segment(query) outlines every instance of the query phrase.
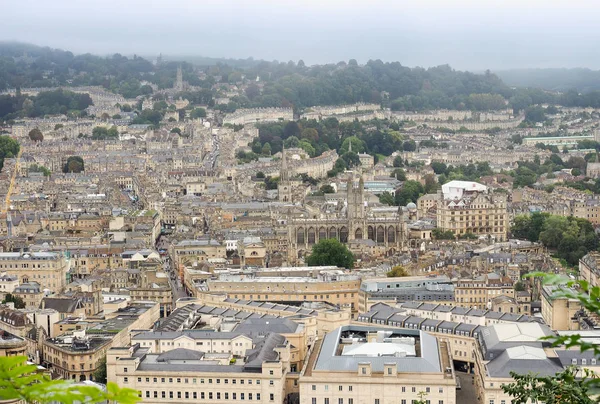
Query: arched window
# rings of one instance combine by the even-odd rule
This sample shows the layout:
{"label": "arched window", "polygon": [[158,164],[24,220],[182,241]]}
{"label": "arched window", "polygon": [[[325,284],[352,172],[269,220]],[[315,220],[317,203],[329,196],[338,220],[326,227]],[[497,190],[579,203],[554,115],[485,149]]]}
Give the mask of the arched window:
{"label": "arched window", "polygon": [[337,232],[336,228],[332,226],[329,230],[329,238],[337,239]]}
{"label": "arched window", "polygon": [[327,238],[327,231],[325,227],[321,227],[319,230],[319,240],[322,240]]}
{"label": "arched window", "polygon": [[347,226],[346,228],[345,226],[340,229],[340,242],[345,243],[348,241],[348,236],[349,232]]}
{"label": "arched window", "polygon": [[387,237],[389,243],[394,243],[396,238],[395,229],[393,226],[389,226],[388,228],[388,232]]}
{"label": "arched window", "polygon": [[368,239],[375,241],[375,237],[374,230],[373,226],[368,226]]}
{"label": "arched window", "polygon": [[316,236],[314,228],[309,228],[308,233],[308,244],[315,244],[316,240]]}
{"label": "arched window", "polygon": [[361,228],[358,228],[355,232],[355,239],[359,240],[363,238],[363,232]]}
{"label": "arched window", "polygon": [[381,243],[385,242],[384,231],[384,230],[383,226],[378,226],[377,231],[377,240],[375,240],[379,243]]}
{"label": "arched window", "polygon": [[297,244],[304,244],[305,242],[305,237],[304,230],[301,226],[297,231]]}

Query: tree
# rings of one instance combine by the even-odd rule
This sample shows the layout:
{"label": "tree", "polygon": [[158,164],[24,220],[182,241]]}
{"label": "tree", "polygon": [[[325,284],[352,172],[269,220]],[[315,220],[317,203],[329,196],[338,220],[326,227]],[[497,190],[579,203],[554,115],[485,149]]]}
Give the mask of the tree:
{"label": "tree", "polygon": [[394,197],[390,192],[386,191],[385,191],[380,195],[379,196],[379,202],[383,204],[386,204],[391,206],[395,205],[395,201]]}
{"label": "tree", "polygon": [[55,124],[54,129],[54,131],[56,131],[64,127],[64,125],[62,124]]}
{"label": "tree", "polygon": [[84,162],[81,156],[72,156],[68,158],[63,170],[64,173],[80,173],[84,171]]}
{"label": "tree", "polygon": [[342,155],[341,158],[346,164],[347,168],[352,168],[360,165],[361,164],[360,159],[357,154],[352,151],[353,152],[348,152]]}
{"label": "tree", "polygon": [[432,237],[437,240],[454,240],[455,238],[455,234],[450,230],[448,230],[444,231],[439,228],[436,228],[432,230]]}
{"label": "tree", "polygon": [[0,170],[2,169],[5,158],[12,158],[18,155],[20,147],[17,141],[8,136],[0,136]]}
{"label": "tree", "polygon": [[514,290],[518,292],[519,291],[524,291],[526,290],[525,285],[522,281],[519,281],[514,284]]}
{"label": "tree", "polygon": [[175,127],[171,129],[170,133],[175,133],[179,135],[183,134],[182,133],[180,128],[179,127]]}
{"label": "tree", "polygon": [[329,184],[325,184],[320,187],[320,191],[324,193],[324,194],[331,193],[335,193],[335,190],[333,186]]}
{"label": "tree", "polygon": [[416,203],[419,197],[424,194],[424,189],[420,182],[409,180],[404,182],[402,189],[396,192],[395,199],[396,205],[400,206],[404,206],[411,202]]}
{"label": "tree", "polygon": [[409,272],[402,266],[401,265],[397,265],[397,266],[392,267],[390,271],[387,272],[387,277],[405,277],[410,276]]}
{"label": "tree", "polygon": [[258,173],[257,171],[256,178],[260,179],[264,179],[265,178],[265,174],[261,171],[259,171]]}
{"label": "tree", "polygon": [[432,162],[430,166],[434,170],[435,174],[446,174],[448,169],[447,165],[445,163],[441,162],[434,162],[436,161]]}
{"label": "tree", "polygon": [[396,168],[396,169],[392,171],[391,176],[392,177],[396,178],[399,181],[406,181],[407,177],[406,176],[406,172],[401,168]]}
{"label": "tree", "polygon": [[296,136],[291,136],[285,140],[284,143],[284,144],[286,148],[294,148],[299,147],[300,141]]}
{"label": "tree", "polygon": [[393,161],[393,167],[403,167],[403,160],[401,156],[396,156]]}
{"label": "tree", "polygon": [[269,143],[265,143],[262,148],[261,153],[266,156],[270,156],[271,154],[271,146]]}
{"label": "tree", "polygon": [[207,113],[205,109],[203,108],[194,108],[190,113],[190,118],[192,119],[205,118],[207,115]]}
{"label": "tree", "polygon": [[99,383],[106,384],[107,380],[107,360],[106,356],[105,356],[100,359],[97,369],[95,371],[93,376],[95,381]]}
{"label": "tree", "polygon": [[43,141],[44,137],[43,138],[43,134],[40,129],[37,128],[33,128],[29,133],[29,137],[32,141],[39,142]]}
{"label": "tree", "polygon": [[350,269],[353,267],[354,257],[347,247],[336,239],[323,239],[313,246],[311,254],[307,257],[306,262],[309,266],[326,266],[333,265],[344,268]]}
{"label": "tree", "polygon": [[[597,375],[585,367],[582,372],[576,367],[571,366],[553,376],[540,376],[533,374],[524,375],[510,372],[515,382],[501,386],[504,392],[515,398],[513,402],[523,403],[528,402],[542,402],[550,404],[575,403],[590,404],[598,402],[590,397],[594,395],[591,391],[600,388],[600,380]],[[566,280],[561,275],[534,273],[529,276],[542,277],[543,283],[555,286],[554,297],[578,301],[584,311],[596,315],[600,313],[600,287],[590,285],[586,280]],[[600,356],[600,346],[582,339],[580,334],[570,334],[568,335],[551,335],[543,339],[551,341],[551,347],[563,347],[567,349],[577,349],[581,352],[591,351],[594,357]]]}
{"label": "tree", "polygon": [[38,371],[37,365],[27,365],[27,356],[9,356],[0,358],[0,400],[45,404],[58,402],[71,404],[80,403],[113,402],[124,404],[133,404],[141,401],[136,390],[125,388],[120,388],[114,383],[108,383],[105,390],[92,385],[77,385],[72,382],[58,379],[54,380],[47,373]]}
{"label": "tree", "polygon": [[29,172],[39,172],[43,173],[43,175],[47,177],[51,175],[51,171],[47,168],[43,166],[37,164],[33,164],[29,166],[28,171]]}
{"label": "tree", "polygon": [[403,143],[402,147],[404,151],[415,151],[416,149],[416,142],[413,140],[408,140]]}
{"label": "tree", "polygon": [[2,303],[6,303],[13,302],[16,309],[23,309],[26,307],[25,303],[22,298],[9,293],[8,295],[7,293]]}

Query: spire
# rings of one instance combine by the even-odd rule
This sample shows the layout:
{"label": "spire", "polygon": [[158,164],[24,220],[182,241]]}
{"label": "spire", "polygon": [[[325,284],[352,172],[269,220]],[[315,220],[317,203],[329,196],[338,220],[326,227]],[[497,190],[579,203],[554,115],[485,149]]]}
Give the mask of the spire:
{"label": "spire", "polygon": [[352,151],[352,143],[351,138],[349,138],[349,142],[348,151],[350,154]]}
{"label": "spire", "polygon": [[288,181],[288,173],[287,160],[285,152],[285,147],[286,146],[282,145],[282,155],[280,173],[280,182],[284,181]]}

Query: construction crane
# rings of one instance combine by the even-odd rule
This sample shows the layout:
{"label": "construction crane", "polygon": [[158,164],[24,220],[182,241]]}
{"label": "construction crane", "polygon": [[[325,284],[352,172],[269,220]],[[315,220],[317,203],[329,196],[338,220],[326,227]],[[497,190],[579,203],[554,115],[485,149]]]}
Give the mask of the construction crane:
{"label": "construction crane", "polygon": [[20,160],[22,153],[23,148],[21,147],[20,146],[16,159],[14,168],[11,179],[10,184],[7,191],[4,209],[1,214],[5,214],[9,211],[10,207],[10,199],[12,194],[17,173],[19,171],[20,165]]}

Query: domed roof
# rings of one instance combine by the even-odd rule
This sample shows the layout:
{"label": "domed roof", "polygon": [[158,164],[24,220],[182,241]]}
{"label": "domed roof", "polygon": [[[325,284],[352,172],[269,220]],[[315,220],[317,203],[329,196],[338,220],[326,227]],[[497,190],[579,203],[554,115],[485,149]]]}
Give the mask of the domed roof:
{"label": "domed roof", "polygon": [[411,202],[406,205],[407,209],[412,210],[413,210],[417,209],[417,205],[415,203]]}

